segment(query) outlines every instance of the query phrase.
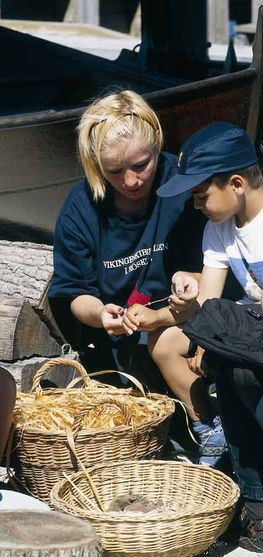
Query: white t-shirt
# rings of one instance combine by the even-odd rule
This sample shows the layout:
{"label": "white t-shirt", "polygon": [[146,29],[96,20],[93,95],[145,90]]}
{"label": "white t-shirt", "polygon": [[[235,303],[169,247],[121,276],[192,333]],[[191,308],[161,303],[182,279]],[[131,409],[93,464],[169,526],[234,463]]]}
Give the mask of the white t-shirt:
{"label": "white t-shirt", "polygon": [[231,268],[238,281],[243,288],[247,297],[243,299],[243,303],[248,303],[252,301],[260,301],[261,297],[261,289],[259,284],[263,285],[263,208],[254,219],[246,225],[240,228],[236,227],[235,216],[225,222],[216,224],[211,221],[207,223],[204,231],[203,242],[204,265],[215,268]]}

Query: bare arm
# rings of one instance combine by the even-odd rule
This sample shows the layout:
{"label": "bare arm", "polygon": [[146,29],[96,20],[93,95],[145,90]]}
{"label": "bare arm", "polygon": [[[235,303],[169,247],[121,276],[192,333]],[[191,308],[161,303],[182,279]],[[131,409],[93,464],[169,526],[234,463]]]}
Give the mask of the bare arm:
{"label": "bare arm", "polygon": [[191,306],[180,306],[180,309],[174,310],[168,306],[157,310],[152,309],[139,304],[135,304],[126,310],[123,319],[123,325],[127,334],[131,334],[136,331],[145,331],[149,332],[157,329],[161,327],[170,327],[184,322],[193,311],[192,305],[194,305],[198,308],[196,300],[194,301]]}
{"label": "bare arm", "polygon": [[[221,269],[208,267],[204,266],[201,276],[197,274],[176,273],[177,278],[179,274],[183,281],[178,283],[182,291],[170,296],[172,301],[170,306],[156,310],[137,304],[126,310],[123,319],[123,325],[127,333],[131,334],[137,330],[152,331],[161,327],[168,327],[181,324],[187,320],[187,318],[200,308],[206,299],[215,298],[220,298],[222,294],[227,275],[228,269]],[[199,286],[197,278],[200,279]]]}
{"label": "bare arm", "polygon": [[[215,298],[220,298],[222,294],[228,272],[228,268],[215,268],[204,266],[201,275],[189,274],[180,271],[175,273],[172,278],[170,305],[171,308],[176,309],[181,305],[191,304],[194,300],[198,301],[200,307],[206,299]],[[196,310],[196,304],[192,309]]]}
{"label": "bare arm", "polygon": [[173,275],[179,277],[177,286],[179,291],[175,301],[175,295],[172,305],[156,310],[139,304],[135,304],[126,310],[123,317],[123,325],[128,335],[138,330],[150,332],[161,327],[169,327],[183,323],[194,310],[198,308],[196,300],[199,291],[198,284],[200,277],[200,273],[193,273],[181,271]]}
{"label": "bare arm", "polygon": [[[164,327],[182,323],[187,320],[187,318],[200,308],[207,299],[216,298],[220,298],[222,295],[227,276],[228,270],[227,268],[215,268],[204,266],[201,275],[192,273],[189,277],[189,281],[186,280],[186,273],[182,273],[185,278],[184,288],[180,285],[182,291],[176,296],[171,295],[170,307],[159,310],[159,319]],[[170,316],[167,315],[167,309],[170,310]],[[172,302],[174,297],[174,305]]]}
{"label": "bare arm", "polygon": [[71,302],[71,310],[74,316],[82,323],[91,327],[98,328],[104,328],[109,335],[117,335],[126,333],[127,331],[123,328],[122,321],[123,308],[115,304],[108,304],[104,305],[100,299],[90,295],[80,295]]}
{"label": "bare arm", "polygon": [[99,299],[93,296],[89,295],[80,295],[75,298],[71,303],[71,310],[74,316],[82,323],[89,326],[97,328],[101,328],[102,326],[101,315],[104,305]]}
{"label": "bare arm", "polygon": [[214,268],[205,266],[204,265],[199,284],[199,294],[197,300],[200,306],[202,306],[205,300],[213,298],[221,298],[226,280],[227,276],[228,270],[227,268]]}

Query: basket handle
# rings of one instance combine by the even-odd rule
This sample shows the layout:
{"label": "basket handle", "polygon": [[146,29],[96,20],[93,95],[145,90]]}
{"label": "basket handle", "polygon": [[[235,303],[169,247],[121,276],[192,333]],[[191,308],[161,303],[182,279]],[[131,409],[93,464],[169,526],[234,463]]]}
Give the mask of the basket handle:
{"label": "basket handle", "polygon": [[86,384],[89,380],[90,382],[89,376],[83,365],[76,360],[68,359],[62,357],[58,357],[60,358],[55,358],[50,360],[43,364],[40,369],[36,372],[34,376],[30,393],[40,393],[42,390],[40,383],[41,380],[46,373],[48,371],[54,367],[60,365],[70,366],[79,372],[80,376]]}
{"label": "basket handle", "polygon": [[118,407],[122,412],[124,416],[125,423],[127,423],[130,417],[130,411],[125,403],[121,402],[118,398],[113,395],[108,395],[104,396],[101,396],[99,400],[95,401],[90,400],[87,407],[85,409],[81,410],[79,414],[75,417],[73,425],[71,429],[67,428],[66,432],[67,436],[68,444],[78,463],[88,481],[94,496],[98,504],[101,511],[105,512],[104,506],[99,494],[99,492],[93,480],[92,479],[88,469],[84,465],[78,455],[75,444],[75,440],[77,435],[81,428],[82,422],[84,417],[91,408],[103,404],[112,404]]}
{"label": "basket handle", "polygon": [[126,404],[121,401],[113,395],[100,396],[96,401],[90,400],[86,408],[82,409],[77,416],[75,416],[73,425],[72,430],[74,438],[76,437],[81,428],[83,420],[85,416],[90,410],[90,409],[103,404],[110,404],[118,407],[121,411],[124,417],[124,422],[125,424],[129,423],[131,413],[129,409]]}
{"label": "basket handle", "polygon": [[94,496],[94,497],[98,504],[101,511],[103,512],[105,511],[103,503],[100,497],[99,491],[98,490],[95,484],[92,479],[88,469],[86,468],[77,454],[74,438],[73,431],[69,429],[67,429],[67,438],[69,446],[77,461],[88,481]]}
{"label": "basket handle", "polygon": [[147,397],[147,395],[142,384],[137,378],[126,372],[121,371],[117,370],[110,370],[106,369],[108,370],[104,370],[93,372],[92,372],[88,374],[89,378],[98,376],[108,374],[116,373],[126,378],[127,379],[136,386],[139,391],[141,392],[144,397]]}

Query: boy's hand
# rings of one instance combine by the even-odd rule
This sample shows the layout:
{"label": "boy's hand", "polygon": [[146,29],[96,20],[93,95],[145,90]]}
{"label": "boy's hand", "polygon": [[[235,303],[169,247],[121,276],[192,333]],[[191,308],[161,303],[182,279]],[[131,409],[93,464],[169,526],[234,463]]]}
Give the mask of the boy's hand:
{"label": "boy's hand", "polygon": [[127,334],[132,334],[137,331],[145,331],[149,332],[155,329],[157,324],[157,316],[156,311],[137,303],[127,309],[126,309],[122,319],[122,323],[125,330]]}
{"label": "boy's hand", "polygon": [[191,358],[187,358],[187,362],[189,369],[198,375],[203,376],[207,375],[206,374],[201,368],[202,357],[205,351],[205,349],[199,346],[198,345],[195,355]]}
{"label": "boy's hand", "polygon": [[187,305],[191,304],[192,301],[196,299],[199,293],[199,285],[197,280],[192,276],[184,272],[180,271],[174,274],[172,278],[171,291],[171,295],[169,299],[169,304],[172,309],[176,310],[178,306]]}
{"label": "boy's hand", "polygon": [[102,324],[106,332],[110,335],[115,335],[126,334],[126,330],[124,330],[122,323],[122,318],[124,311],[122,307],[115,304],[106,304],[102,309],[101,314],[101,318]]}

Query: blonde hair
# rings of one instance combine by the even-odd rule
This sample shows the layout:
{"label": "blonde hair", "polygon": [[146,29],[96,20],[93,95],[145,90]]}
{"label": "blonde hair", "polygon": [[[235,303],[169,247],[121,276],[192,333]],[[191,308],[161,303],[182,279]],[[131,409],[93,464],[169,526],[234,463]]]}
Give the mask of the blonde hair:
{"label": "blonde hair", "polygon": [[126,139],[138,134],[141,139],[144,146],[155,149],[158,155],[162,147],[163,141],[163,135],[160,123],[156,114],[144,100],[141,96],[134,92],[126,90],[120,92],[111,94],[94,102],[87,108],[83,114],[78,127],[79,136],[78,139],[78,144],[80,156],[84,170],[95,200],[102,199],[105,197],[107,182],[104,175],[102,160],[103,153],[109,148],[119,143],[122,139]]}

